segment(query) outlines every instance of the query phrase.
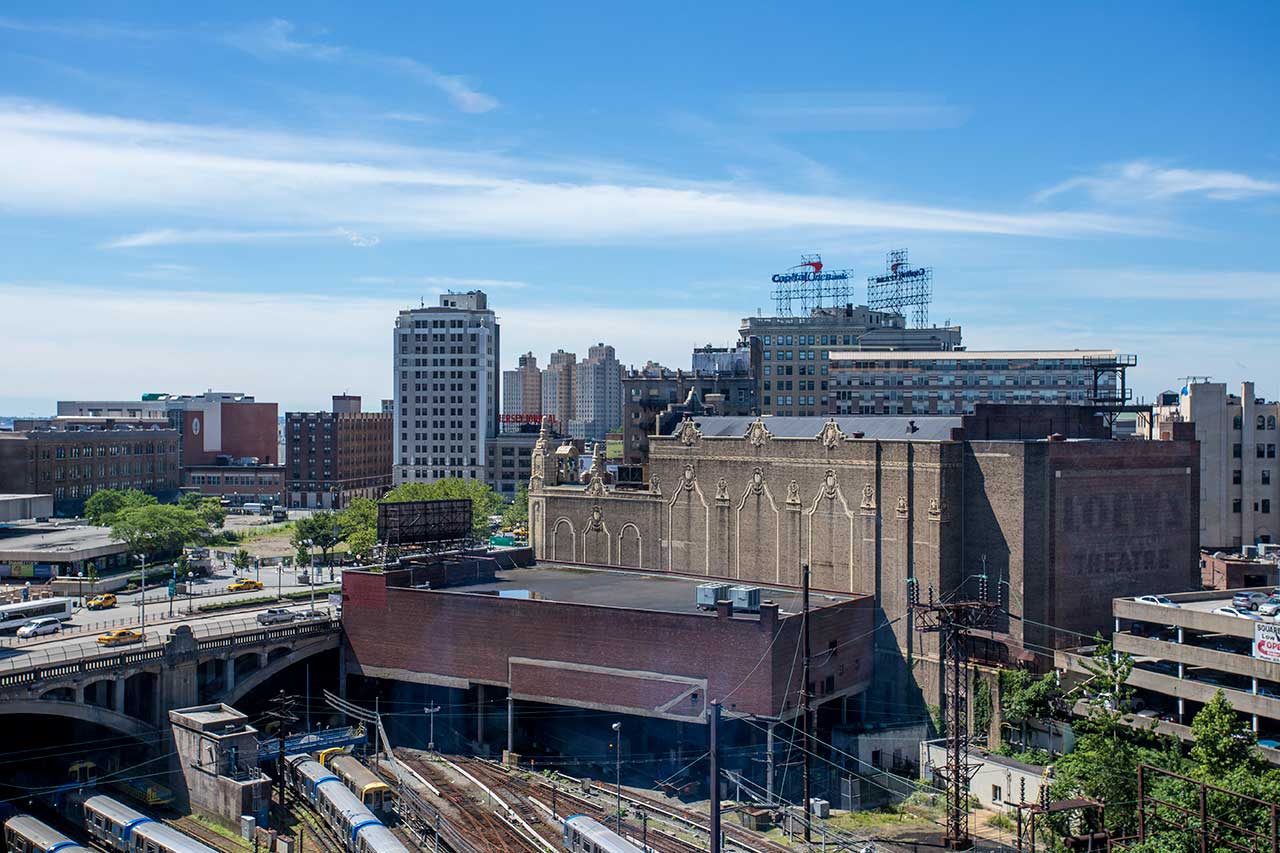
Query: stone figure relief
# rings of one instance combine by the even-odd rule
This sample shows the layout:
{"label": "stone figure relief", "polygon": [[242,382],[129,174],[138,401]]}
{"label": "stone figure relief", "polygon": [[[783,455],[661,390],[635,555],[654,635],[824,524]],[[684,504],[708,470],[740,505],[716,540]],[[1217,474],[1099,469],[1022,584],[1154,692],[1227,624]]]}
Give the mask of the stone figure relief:
{"label": "stone figure relief", "polygon": [[675,433],[675,435],[681,442],[686,447],[694,445],[701,439],[702,435],[695,423],[690,418],[686,416]]}
{"label": "stone figure relief", "polygon": [[658,496],[662,495],[659,477],[655,474],[650,476],[649,486],[651,493]]}
{"label": "stone figure relief", "polygon": [[723,501],[727,502],[729,500],[728,483],[727,479],[723,477],[720,477],[717,483],[715,498],[718,501]]}
{"label": "stone figure relief", "polygon": [[759,466],[753,469],[751,477],[750,491],[757,495],[761,494],[764,489],[764,477],[762,469]]}
{"label": "stone figure relief", "polygon": [[692,490],[696,482],[696,472],[693,464],[686,464],[684,467],[682,481],[682,487],[687,490]]}
{"label": "stone figure relief", "polygon": [[930,498],[928,512],[930,519],[940,521],[947,520],[949,507],[945,497]]}
{"label": "stone figure relief", "polygon": [[788,485],[787,490],[786,503],[799,506],[800,503],[799,485],[796,480],[791,480]]}
{"label": "stone figure relief", "polygon": [[905,496],[900,496],[897,501],[896,510],[897,514],[902,517],[906,517],[909,513],[909,507],[907,499]]}
{"label": "stone figure relief", "polygon": [[591,511],[591,518],[588,525],[588,530],[593,531],[597,531],[601,530],[603,526],[602,515],[602,508],[598,505],[593,505]]}
{"label": "stone figure relief", "polygon": [[758,416],[751,424],[748,429],[745,436],[749,443],[756,447],[762,447],[772,436],[762,418]]}
{"label": "stone figure relief", "polygon": [[876,509],[875,496],[875,491],[874,486],[870,483],[865,483],[862,489],[862,498],[860,508],[865,509]]}
{"label": "stone figure relief", "polygon": [[826,449],[831,450],[842,444],[846,437],[836,422],[832,419],[827,421],[818,435],[818,437]]}
{"label": "stone figure relief", "polygon": [[824,497],[831,499],[835,498],[837,491],[837,481],[834,469],[827,469],[824,477],[822,493]]}

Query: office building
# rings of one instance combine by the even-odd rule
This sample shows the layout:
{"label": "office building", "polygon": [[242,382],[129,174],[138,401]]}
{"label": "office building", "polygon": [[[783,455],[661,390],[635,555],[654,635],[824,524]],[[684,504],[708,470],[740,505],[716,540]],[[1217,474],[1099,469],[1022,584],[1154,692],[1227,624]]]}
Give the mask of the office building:
{"label": "office building", "polygon": [[183,471],[184,490],[224,500],[229,507],[240,507],[247,503],[260,503],[273,506],[283,502],[286,489],[286,470],[283,464],[265,464],[245,462],[223,457],[213,464],[184,466]]}
{"label": "office building", "polygon": [[486,293],[479,291],[443,294],[438,306],[401,310],[393,333],[395,408],[395,444],[393,478],[394,484],[454,478],[483,480],[487,470],[487,441],[498,432],[500,395],[499,328],[494,312],[488,307]]}
{"label": "office building", "polygon": [[1226,385],[1194,376],[1177,392],[1163,392],[1150,415],[1144,415],[1136,430],[1138,437],[1167,440],[1175,424],[1192,423],[1201,448],[1200,464],[1201,480],[1200,546],[1207,550],[1238,550],[1243,546],[1280,541],[1280,461],[1278,457],[1280,404],[1257,396],[1253,382],[1243,382],[1239,394],[1228,394]]}
{"label": "office building", "polygon": [[531,464],[532,452],[539,435],[538,428],[531,425],[524,425],[521,429],[514,431],[505,430],[492,439],[487,461],[486,482],[506,500],[514,499],[520,486],[527,486],[532,472]]}
{"label": "office building", "polygon": [[343,509],[355,498],[379,499],[392,487],[394,414],[385,412],[362,412],[360,396],[333,396],[331,412],[291,412],[286,414],[285,430],[287,453],[287,504],[296,508]]}
{"label": "office building", "polygon": [[742,320],[739,332],[742,347],[748,347],[754,338],[760,345],[760,360],[754,364],[757,381],[760,414],[811,416],[836,412],[829,389],[830,352],[841,348],[859,351],[950,351],[961,347],[961,328],[957,326],[907,328],[905,316],[893,312],[873,310],[866,306],[814,307],[807,316],[748,317]]}
{"label": "office building", "polygon": [[106,425],[102,426],[69,425],[47,426],[22,431],[0,432],[0,493],[44,493],[53,495],[55,513],[62,516],[80,514],[86,499],[102,489],[145,491],[163,500],[176,498],[180,482],[178,431],[158,424],[146,427]]}
{"label": "office building", "polygon": [[[815,379],[790,379],[792,360],[814,362],[814,350],[775,350],[771,405],[788,411],[801,406],[842,414],[973,414],[978,404],[1088,405],[1120,402],[1124,395],[1124,369],[1136,365],[1136,356],[1105,350],[870,352],[839,350],[820,353],[830,372]],[[787,363],[787,380],[778,380],[779,356]],[[767,390],[771,385],[767,377],[763,384]]]}
{"label": "office building", "polygon": [[622,425],[623,401],[621,382],[623,369],[617,358],[613,346],[598,343],[588,349],[588,357],[573,367],[573,387],[574,411],[567,431],[569,435],[591,441],[604,441],[608,433]]}

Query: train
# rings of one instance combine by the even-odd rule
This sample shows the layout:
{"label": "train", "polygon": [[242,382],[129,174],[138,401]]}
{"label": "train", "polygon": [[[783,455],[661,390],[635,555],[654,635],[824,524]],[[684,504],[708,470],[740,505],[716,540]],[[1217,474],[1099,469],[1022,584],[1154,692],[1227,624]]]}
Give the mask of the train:
{"label": "train", "polygon": [[215,849],[197,841],[174,828],[143,814],[111,797],[100,794],[72,798],[70,816],[82,825],[97,844],[119,853],[219,853]]}
{"label": "train", "polygon": [[641,847],[631,843],[589,816],[578,814],[565,818],[563,822],[563,843],[565,850],[575,853],[644,853]]}
{"label": "train", "polygon": [[327,750],[325,754],[320,754],[320,762],[334,773],[346,787],[359,797],[366,807],[376,814],[386,814],[391,805],[389,786],[378,777],[355,757],[342,751]]}
{"label": "train", "polygon": [[88,848],[81,845],[55,829],[29,815],[20,814],[9,818],[4,824],[4,850],[8,853],[94,853]]}
{"label": "train", "polygon": [[344,848],[351,853],[409,853],[408,848],[398,840],[359,797],[345,786],[342,780],[310,755],[296,754],[285,758],[289,785],[321,815],[323,820],[342,838]]}

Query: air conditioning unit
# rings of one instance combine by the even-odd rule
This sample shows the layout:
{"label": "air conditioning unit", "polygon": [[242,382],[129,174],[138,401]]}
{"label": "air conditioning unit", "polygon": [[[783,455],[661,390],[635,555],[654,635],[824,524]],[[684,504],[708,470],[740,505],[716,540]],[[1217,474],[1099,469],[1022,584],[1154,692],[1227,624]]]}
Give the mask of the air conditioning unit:
{"label": "air conditioning unit", "polygon": [[703,583],[696,588],[696,603],[699,610],[714,610],[718,601],[730,599],[730,585],[718,583]]}
{"label": "air conditioning unit", "polygon": [[813,816],[822,819],[829,819],[830,811],[829,803],[826,799],[810,798],[810,809]]}
{"label": "air conditioning unit", "polygon": [[755,613],[759,612],[761,597],[759,587],[751,586],[735,586],[729,589],[729,598],[733,603],[735,611]]}

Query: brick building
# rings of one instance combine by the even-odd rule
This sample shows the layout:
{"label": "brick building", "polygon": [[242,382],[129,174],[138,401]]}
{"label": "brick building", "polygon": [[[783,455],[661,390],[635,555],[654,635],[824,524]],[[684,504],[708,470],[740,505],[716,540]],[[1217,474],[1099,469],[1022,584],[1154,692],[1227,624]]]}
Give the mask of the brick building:
{"label": "brick building", "polygon": [[163,500],[176,497],[180,482],[178,431],[157,426],[143,428],[124,427],[90,428],[40,428],[23,431],[0,432],[0,493],[46,493],[54,495],[54,512],[59,515],[79,515],[86,499],[101,489],[135,489],[148,492]]}
{"label": "brick building", "polygon": [[[741,363],[722,365],[724,369],[673,370],[651,362],[640,369],[632,369],[623,374],[623,461],[630,465],[640,465],[646,461],[648,453],[648,436],[675,425],[665,421],[664,414],[679,408],[692,392],[701,404],[723,415],[746,415],[756,413],[756,381],[748,364],[744,367]],[[699,363],[698,354],[708,355],[708,348],[694,352],[695,366]]]}
{"label": "brick building", "polygon": [[231,506],[241,506],[247,503],[262,503],[272,505],[281,503],[286,492],[286,470],[283,464],[259,465],[236,464],[224,457],[222,464],[188,466],[183,469],[184,489],[208,496],[226,499]]}
{"label": "brick building", "polygon": [[380,499],[392,486],[395,412],[362,412],[360,397],[338,395],[333,397],[332,412],[291,412],[286,414],[285,430],[287,483],[286,490],[288,506],[300,508],[342,509],[354,498]]}
{"label": "brick building", "polygon": [[971,417],[702,418],[682,422],[673,434],[650,438],[648,489],[616,489],[594,474],[584,487],[566,477],[548,440],[534,452],[530,497],[530,540],[539,559],[699,574],[753,583],[797,584],[802,561],[810,562],[816,588],[876,595],[885,630],[879,632],[878,681],[894,692],[883,701],[938,703],[937,666],[909,668],[908,661],[921,655],[936,662],[936,638],[914,634],[907,613],[909,577],[923,590],[975,595],[973,576],[984,570],[1013,617],[1001,620],[992,655],[1025,657],[1110,627],[1109,598],[1154,589],[1189,589],[1198,586],[1198,457],[1194,440],[1139,444],[1111,441],[1101,420],[1082,407],[985,407]]}
{"label": "brick building", "polygon": [[542,413],[542,374],[537,365],[537,358],[531,351],[519,357],[517,369],[504,371],[502,385],[503,397],[502,418],[502,431],[507,432],[518,432],[521,418],[514,416],[523,416],[537,423]]}

